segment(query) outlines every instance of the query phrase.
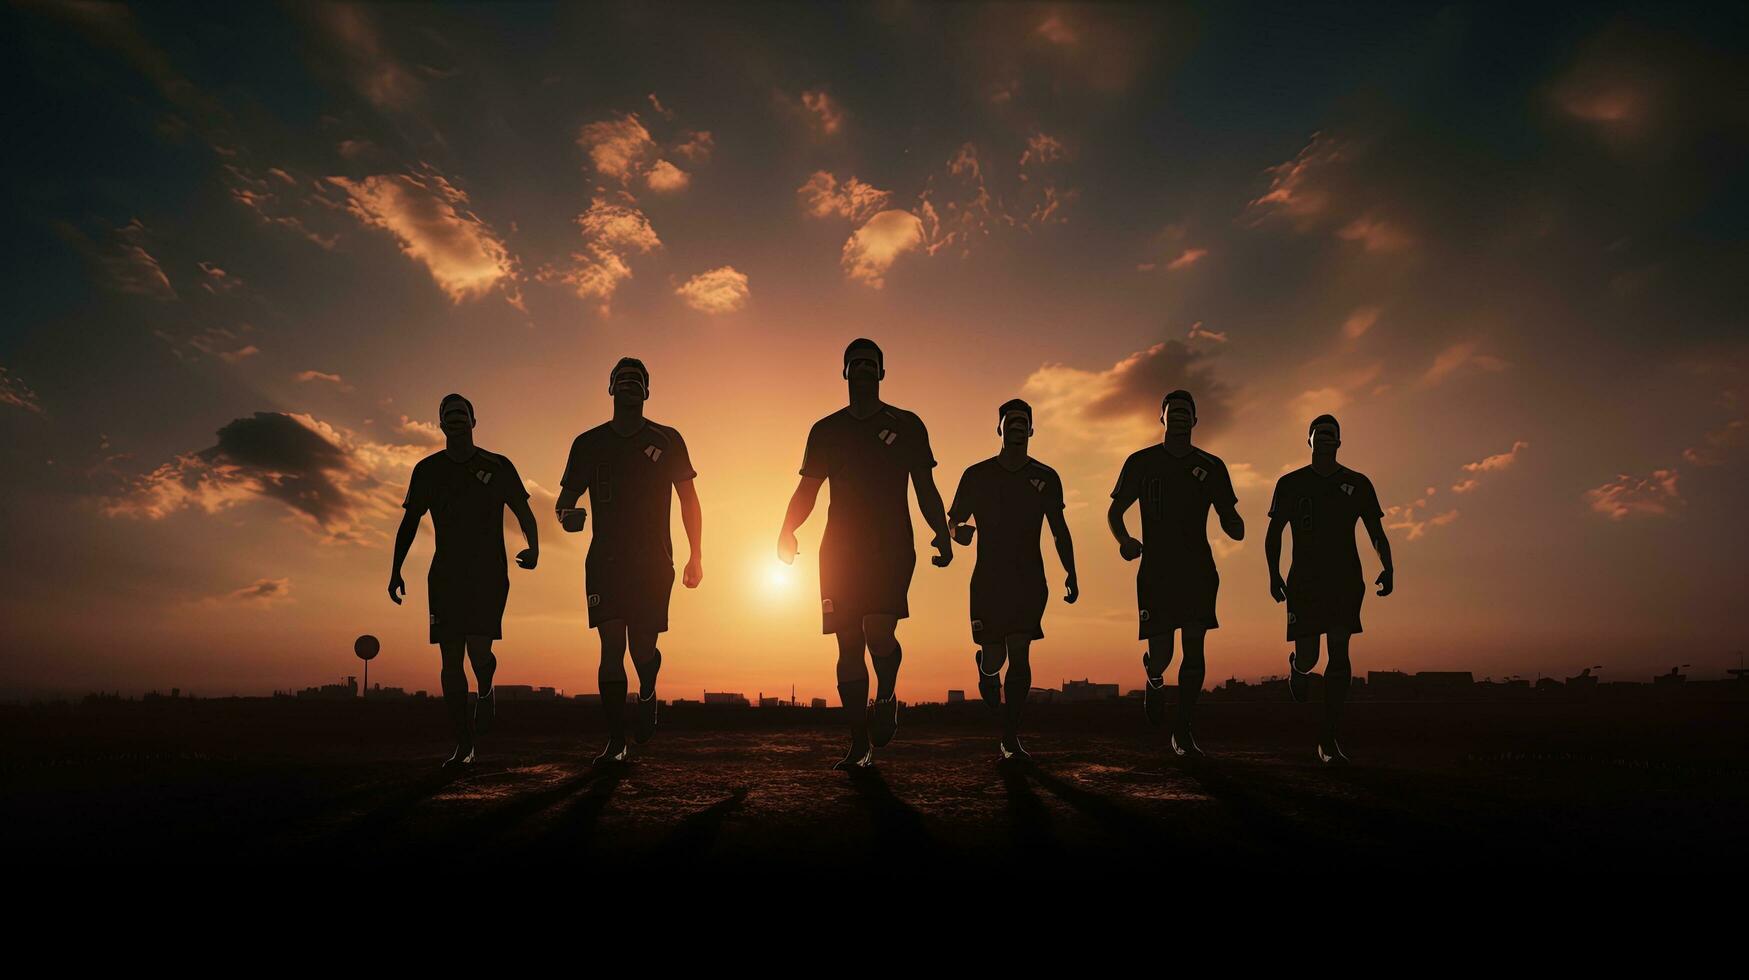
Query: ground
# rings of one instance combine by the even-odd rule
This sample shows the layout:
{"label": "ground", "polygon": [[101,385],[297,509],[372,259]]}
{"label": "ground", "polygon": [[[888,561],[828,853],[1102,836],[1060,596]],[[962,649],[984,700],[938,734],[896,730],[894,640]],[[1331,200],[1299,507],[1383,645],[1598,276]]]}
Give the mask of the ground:
{"label": "ground", "polygon": [[977,869],[1034,878],[1124,875],[1139,851],[1169,857],[1173,867],[1271,868],[1314,852],[1351,870],[1451,870],[1495,867],[1678,871],[1744,867],[1749,780],[1749,704],[1612,704],[1354,703],[1345,740],[1357,763],[1344,771],[1320,767],[1311,751],[1316,705],[1209,703],[1198,717],[1208,762],[1188,767],[1170,757],[1133,703],[1039,707],[1026,740],[1036,764],[1027,770],[997,767],[991,719],[980,705],[909,708],[875,772],[855,778],[827,769],[843,750],[836,712],[770,709],[673,711],[634,763],[602,772],[588,767],[602,740],[596,710],[576,702],[510,702],[472,769],[454,778],[436,771],[446,753],[440,704],[384,704],[217,700],[3,708],[4,820],[17,838],[31,841],[20,860],[65,862],[424,861],[448,854],[489,855],[504,865],[564,862],[663,868],[668,873],[728,867],[776,871],[847,867],[948,874]]}

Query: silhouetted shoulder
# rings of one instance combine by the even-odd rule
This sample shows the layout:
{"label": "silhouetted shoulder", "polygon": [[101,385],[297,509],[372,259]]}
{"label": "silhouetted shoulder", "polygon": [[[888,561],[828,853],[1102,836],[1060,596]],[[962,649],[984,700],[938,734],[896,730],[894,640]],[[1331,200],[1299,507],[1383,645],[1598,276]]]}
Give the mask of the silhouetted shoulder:
{"label": "silhouetted shoulder", "polygon": [[1061,481],[1059,474],[1051,467],[1029,456],[1027,466],[1031,475],[1035,475],[1041,478],[1050,480],[1060,485]]}

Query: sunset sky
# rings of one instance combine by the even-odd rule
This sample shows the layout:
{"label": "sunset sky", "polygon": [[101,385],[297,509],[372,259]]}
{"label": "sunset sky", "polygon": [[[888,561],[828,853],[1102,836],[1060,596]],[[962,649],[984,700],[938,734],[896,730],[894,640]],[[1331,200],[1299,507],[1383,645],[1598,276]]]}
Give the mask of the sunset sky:
{"label": "sunset sky", "polygon": [[[1742,614],[1749,478],[1749,92],[1743,8],[1356,5],[750,5],[194,6],[29,3],[4,7],[6,316],[0,331],[0,697],[179,687],[208,695],[265,693],[355,674],[354,635],[383,638],[372,681],[435,691],[438,655],[425,641],[429,522],[407,564],[408,605],[387,601],[391,539],[411,463],[434,449],[438,399],[453,389],[473,399],[479,444],[513,459],[534,497],[544,550],[538,571],[513,569],[499,680],[594,691],[597,641],[585,626],[582,535],[562,535],[550,511],[571,438],[608,418],[607,369],[622,355],[642,357],[653,375],[648,415],[686,436],[706,517],[704,586],[674,591],[662,682],[667,697],[719,690],[829,696],[835,645],[819,632],[816,558],[826,503],[803,528],[795,568],[777,565],[774,543],[810,424],[845,404],[840,351],[861,334],[886,348],[885,400],[918,413],[930,430],[942,496],[998,446],[996,406],[1019,395],[1038,411],[1033,454],[1063,475],[1082,578],[1078,605],[1052,600],[1032,659],[1039,687],[1076,677],[1139,686],[1133,578],[1103,523],[1123,457],[1159,438],[1159,397],[1182,386],[1198,397],[1197,443],[1227,461],[1250,533],[1241,545],[1216,537],[1221,628],[1208,639],[1210,682],[1281,672],[1285,612],[1268,598],[1262,541],[1273,480],[1307,461],[1306,423],[1324,411],[1342,420],[1342,461],[1373,478],[1397,555],[1396,595],[1366,600],[1355,667],[1566,675],[1602,663],[1605,678],[1642,680],[1679,662],[1716,677],[1749,642]],[[925,701],[974,684],[966,601],[973,551],[935,570],[916,514],[918,550],[900,696]],[[1046,541],[1046,572],[1060,597],[1061,571]]]}

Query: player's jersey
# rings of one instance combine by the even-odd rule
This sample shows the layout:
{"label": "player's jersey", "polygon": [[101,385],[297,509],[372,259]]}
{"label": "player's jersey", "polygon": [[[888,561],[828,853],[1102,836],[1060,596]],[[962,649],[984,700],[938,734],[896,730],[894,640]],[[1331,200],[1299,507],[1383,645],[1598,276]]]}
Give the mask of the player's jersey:
{"label": "player's jersey", "polygon": [[589,558],[629,562],[642,561],[672,565],[671,506],[673,484],[696,478],[684,440],[675,429],[647,420],[642,427],[623,437],[606,422],[579,435],[572,444],[561,484],[566,490],[588,491],[594,529]]}
{"label": "player's jersey", "polygon": [[1011,570],[1018,574],[1042,576],[1041,528],[1047,515],[1064,509],[1064,492],[1059,475],[1051,468],[1029,457],[1019,470],[1009,471],[996,456],[969,466],[962,476],[949,511],[950,523],[960,523],[971,517],[977,528],[977,568]]}
{"label": "player's jersey", "polygon": [[844,548],[858,554],[914,550],[907,484],[913,471],[935,465],[925,426],[914,413],[884,404],[868,418],[856,419],[846,407],[816,422],[808,435],[801,475],[828,480],[830,500],[822,551]]}
{"label": "player's jersey", "polygon": [[503,573],[507,568],[504,538],[504,508],[513,501],[526,499],[529,495],[510,459],[477,447],[473,456],[459,462],[443,449],[422,459],[414,468],[403,507],[411,511],[431,513],[436,541],[432,567]]}
{"label": "player's jersey", "polygon": [[1207,534],[1207,514],[1212,505],[1233,503],[1237,500],[1226,465],[1217,457],[1194,447],[1182,457],[1173,455],[1163,444],[1156,444],[1132,454],[1125,463],[1111,497],[1122,504],[1140,503],[1144,560],[1195,558],[1213,560]]}
{"label": "player's jersey", "polygon": [[1382,517],[1382,511],[1373,485],[1366,476],[1341,466],[1329,476],[1322,476],[1309,465],[1283,475],[1276,484],[1269,512],[1270,518],[1290,521],[1292,544],[1290,576],[1312,574],[1327,576],[1338,574],[1360,578],[1361,568],[1354,527],[1362,517]]}

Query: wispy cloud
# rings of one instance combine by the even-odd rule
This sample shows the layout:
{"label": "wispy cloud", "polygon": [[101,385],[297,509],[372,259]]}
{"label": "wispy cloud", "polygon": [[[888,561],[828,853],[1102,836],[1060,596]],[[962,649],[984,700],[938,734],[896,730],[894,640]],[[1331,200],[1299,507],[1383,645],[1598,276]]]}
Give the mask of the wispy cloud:
{"label": "wispy cloud", "polygon": [[1421,382],[1426,385],[1437,385],[1466,366],[1492,372],[1503,370],[1508,365],[1504,360],[1496,356],[1479,352],[1480,344],[1475,341],[1464,341],[1446,347],[1436,355],[1433,362],[1422,376]]}
{"label": "wispy cloud", "polygon": [[343,377],[336,373],[330,373],[313,370],[306,370],[296,374],[293,379],[300,383],[309,383],[320,382],[332,385],[342,391],[349,392],[353,390],[353,386],[344,381]]}
{"label": "wispy cloud", "polygon": [[1630,518],[1652,516],[1667,516],[1684,504],[1677,487],[1678,474],[1675,468],[1655,470],[1645,478],[1620,473],[1615,479],[1585,492],[1583,498],[1595,513],[1617,522]]}
{"label": "wispy cloud", "polygon": [[748,276],[729,266],[723,266],[694,276],[675,291],[693,309],[709,314],[724,314],[738,311],[744,307],[750,296]]}
{"label": "wispy cloud", "polygon": [[0,365],[0,405],[8,406],[39,415],[45,414],[37,393],[21,379]]}
{"label": "wispy cloud", "polygon": [[642,210],[632,206],[608,203],[605,199],[597,198],[592,201],[590,208],[576,219],[583,236],[583,250],[572,254],[570,267],[563,270],[547,270],[543,277],[558,280],[570,286],[580,298],[595,300],[602,315],[610,315],[612,298],[622,283],[633,275],[629,262],[632,256],[646,254],[661,248],[662,243]]}
{"label": "wispy cloud", "polygon": [[480,298],[501,287],[513,303],[520,302],[516,287],[518,276],[516,262],[494,230],[469,209],[469,195],[429,167],[413,173],[371,176],[360,180],[329,176],[328,182],[346,192],[350,213],[366,226],[385,230],[393,236],[404,254],[426,267],[441,290],[455,303]]}
{"label": "wispy cloud", "polygon": [[1529,447],[1529,442],[1522,440],[1516,440],[1507,451],[1485,457],[1481,460],[1464,464],[1463,469],[1468,472],[1477,473],[1484,473],[1502,471],[1510,467],[1521,451]]}
{"label": "wispy cloud", "polygon": [[216,604],[238,604],[254,608],[268,608],[292,602],[292,579],[288,578],[259,578],[249,584],[211,598]]}
{"label": "wispy cloud", "polygon": [[848,278],[876,289],[884,288],[886,274],[901,255],[919,248],[924,238],[923,224],[917,216],[908,211],[894,209],[878,212],[852,234],[843,247],[841,264]]}
{"label": "wispy cloud", "polygon": [[819,218],[839,217],[860,225],[875,214],[887,209],[892,197],[891,191],[880,190],[852,175],[841,182],[829,171],[817,171],[796,191],[803,207],[811,216]]}
{"label": "wispy cloud", "polygon": [[801,92],[800,102],[808,115],[816,133],[823,136],[834,136],[842,130],[845,122],[845,114],[841,106],[837,103],[823,90],[812,90]]}

